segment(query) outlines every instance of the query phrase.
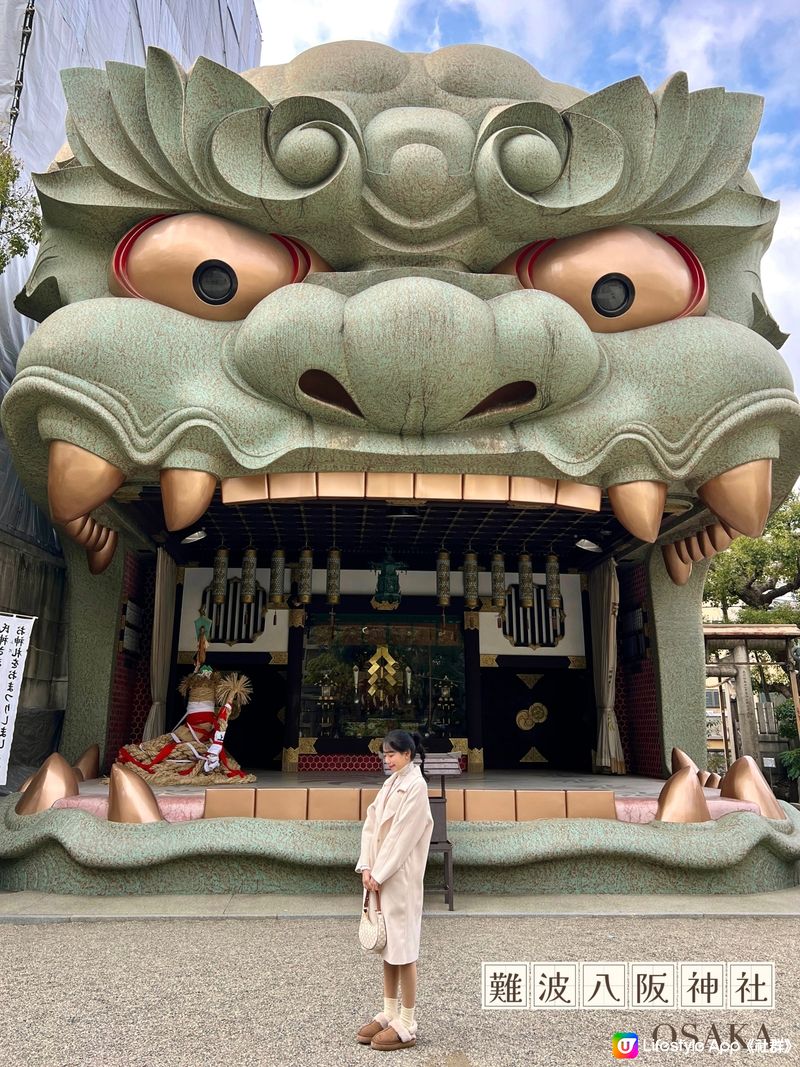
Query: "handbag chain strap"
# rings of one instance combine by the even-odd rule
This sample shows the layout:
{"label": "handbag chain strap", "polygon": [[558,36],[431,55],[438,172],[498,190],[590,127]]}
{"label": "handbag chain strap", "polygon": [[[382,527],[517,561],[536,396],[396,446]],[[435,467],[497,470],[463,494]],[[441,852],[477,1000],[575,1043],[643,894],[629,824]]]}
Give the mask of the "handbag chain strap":
{"label": "handbag chain strap", "polygon": [[381,911],[380,890],[372,891],[365,888],[363,910],[366,914],[368,910],[369,898],[369,892],[375,892],[377,903],[376,911],[380,913]]}

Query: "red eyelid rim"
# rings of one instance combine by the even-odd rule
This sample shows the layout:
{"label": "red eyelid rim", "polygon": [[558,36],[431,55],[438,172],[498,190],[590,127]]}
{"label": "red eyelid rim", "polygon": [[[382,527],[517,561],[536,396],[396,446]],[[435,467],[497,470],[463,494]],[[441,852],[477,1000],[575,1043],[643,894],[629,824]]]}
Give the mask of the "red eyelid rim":
{"label": "red eyelid rim", "polygon": [[521,282],[526,277],[531,287],[535,288],[532,269],[535,259],[547,248],[558,240],[554,238],[548,238],[526,246],[521,251],[515,263],[515,270]]}
{"label": "red eyelid rim", "polygon": [[707,290],[707,282],[705,272],[699,259],[691,249],[678,239],[672,236],[659,233],[658,236],[676,249],[686,263],[692,277],[693,285],[693,294],[685,309],[677,317],[685,317],[691,314],[705,297]]}
{"label": "red eyelid rim", "polygon": [[[112,268],[114,275],[126,292],[132,297],[143,298],[130,281],[127,271],[127,263],[131,249],[141,234],[156,223],[168,218],[177,217],[167,214],[159,214],[143,220],[126,233],[118,243],[112,256]],[[304,247],[291,239],[272,232],[271,236],[286,248],[292,258],[293,274],[290,284],[302,281],[308,274],[311,268],[311,257]]]}
{"label": "red eyelid rim", "polygon": [[128,231],[118,243],[114,251],[112,261],[112,268],[114,275],[124,289],[133,297],[142,298],[142,296],[131,283],[127,273],[127,263],[130,251],[134,243],[142,233],[156,223],[171,216],[167,214],[160,214],[145,219]]}
{"label": "red eyelid rim", "polygon": [[[669,244],[681,255],[689,270],[693,285],[692,295],[687,305],[677,318],[690,316],[704,298],[707,291],[707,282],[705,272],[699,259],[693,251],[681,241],[673,236],[657,233],[656,235]],[[537,257],[558,239],[550,238],[525,246],[519,254],[515,264],[516,274],[523,283],[526,277],[531,287],[536,288],[533,276],[533,265]]]}

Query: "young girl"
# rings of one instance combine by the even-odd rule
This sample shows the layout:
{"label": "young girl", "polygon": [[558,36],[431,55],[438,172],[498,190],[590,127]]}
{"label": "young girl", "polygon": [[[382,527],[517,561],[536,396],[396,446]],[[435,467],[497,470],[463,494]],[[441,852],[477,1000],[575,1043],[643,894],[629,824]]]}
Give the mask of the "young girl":
{"label": "young girl", "polygon": [[[433,826],[426,783],[422,772],[412,760],[419,753],[424,768],[424,752],[420,735],[394,729],[383,741],[384,762],[391,774],[368,809],[361,840],[361,851],[356,870],[361,873],[363,888],[379,891],[387,938],[383,956],[384,1008],[358,1031],[357,1040],[378,1050],[392,1050],[410,1047],[416,1043],[417,1024],[414,1018],[417,980],[416,962],[418,957],[423,899],[423,880]],[[370,893],[371,907],[375,897]]]}

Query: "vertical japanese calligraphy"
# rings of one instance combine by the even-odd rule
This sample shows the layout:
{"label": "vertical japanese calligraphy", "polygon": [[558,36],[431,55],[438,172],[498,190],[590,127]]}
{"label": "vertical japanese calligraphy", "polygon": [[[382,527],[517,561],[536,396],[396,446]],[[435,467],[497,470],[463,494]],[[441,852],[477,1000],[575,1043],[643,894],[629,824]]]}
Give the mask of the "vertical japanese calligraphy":
{"label": "vertical japanese calligraphy", "polygon": [[0,614],[0,785],[4,785],[7,779],[8,765],[16,718],[20,691],[32,628],[35,621],[35,617]]}

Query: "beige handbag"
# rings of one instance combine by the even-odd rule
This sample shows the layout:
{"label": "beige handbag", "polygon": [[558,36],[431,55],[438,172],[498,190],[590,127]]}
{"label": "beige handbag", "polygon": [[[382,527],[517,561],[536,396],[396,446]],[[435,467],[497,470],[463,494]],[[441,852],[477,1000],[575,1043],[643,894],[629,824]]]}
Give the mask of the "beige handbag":
{"label": "beige handbag", "polygon": [[381,953],[386,945],[386,931],[385,924],[381,909],[380,892],[376,890],[376,909],[374,922],[369,913],[369,896],[370,890],[365,890],[363,908],[359,926],[359,941],[364,952]]}

